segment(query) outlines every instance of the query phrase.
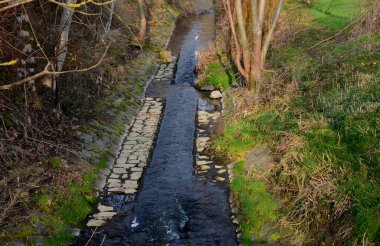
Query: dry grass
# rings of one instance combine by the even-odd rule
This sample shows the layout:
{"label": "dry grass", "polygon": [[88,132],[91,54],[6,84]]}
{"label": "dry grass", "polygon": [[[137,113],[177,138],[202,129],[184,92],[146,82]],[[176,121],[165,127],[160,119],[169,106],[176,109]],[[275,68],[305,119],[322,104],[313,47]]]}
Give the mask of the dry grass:
{"label": "dry grass", "polygon": [[372,2],[372,7],[370,7],[368,11],[363,15],[353,29],[352,34],[356,36],[364,35],[368,35],[377,33],[380,29],[380,1],[378,0],[371,0]]}

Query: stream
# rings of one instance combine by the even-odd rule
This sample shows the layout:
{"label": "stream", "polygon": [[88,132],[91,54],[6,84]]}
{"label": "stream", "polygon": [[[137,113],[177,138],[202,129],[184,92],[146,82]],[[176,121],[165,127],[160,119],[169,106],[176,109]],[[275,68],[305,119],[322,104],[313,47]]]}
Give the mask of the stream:
{"label": "stream", "polygon": [[74,245],[85,245],[91,236],[91,242],[87,245],[237,245],[236,232],[236,226],[232,223],[228,199],[229,194],[227,174],[221,174],[219,182],[215,180],[217,170],[212,166],[207,172],[198,170],[196,164],[199,153],[197,151],[196,139],[202,137],[209,136],[217,131],[217,123],[213,122],[202,128],[197,122],[197,114],[200,110],[212,113],[221,110],[220,100],[210,100],[207,95],[198,91],[193,87],[195,79],[194,69],[197,61],[197,52],[208,48],[209,42],[215,38],[215,15],[211,9],[212,5],[212,0],[198,0],[196,6],[206,14],[179,17],[168,48],[178,58],[174,78],[165,80],[153,80],[147,89],[146,97],[161,98],[165,101],[165,108],[154,148],[148,166],[140,183],[140,187],[136,196],[117,195],[107,198],[109,203],[116,207],[118,214],[110,221],[105,224],[94,234],[88,229],[75,241]]}

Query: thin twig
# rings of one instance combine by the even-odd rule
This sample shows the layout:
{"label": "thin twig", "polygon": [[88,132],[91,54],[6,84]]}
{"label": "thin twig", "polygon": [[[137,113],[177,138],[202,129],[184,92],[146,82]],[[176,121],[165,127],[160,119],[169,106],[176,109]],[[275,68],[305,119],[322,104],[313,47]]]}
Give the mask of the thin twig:
{"label": "thin twig", "polygon": [[105,234],[100,245],[101,246],[103,245],[106,237],[106,236]]}
{"label": "thin twig", "polygon": [[0,13],[3,12],[12,8],[14,8],[27,3],[33,2],[35,0],[24,0],[26,1],[15,3],[14,4],[1,8],[0,9]]}
{"label": "thin twig", "polygon": [[98,227],[97,227],[93,230],[92,234],[87,242],[86,242],[85,246],[89,246],[88,245],[91,241]]}
{"label": "thin twig", "polygon": [[81,69],[71,70],[58,72],[50,71],[49,69],[51,65],[51,62],[49,61],[44,70],[34,75],[19,81],[9,84],[0,86],[0,90],[7,90],[12,88],[18,86],[46,75],[50,75],[63,74],[78,72],[85,72],[89,70],[93,69],[97,67],[102,63],[112,42],[110,42],[99,61],[94,65],[90,67]]}
{"label": "thin twig", "polygon": [[360,21],[365,13],[362,13],[357,19],[349,24],[344,28],[337,33],[332,36],[321,41],[311,47],[310,47],[306,49],[307,51],[312,49],[320,45],[333,39],[337,37],[343,33],[348,29],[355,24]]}

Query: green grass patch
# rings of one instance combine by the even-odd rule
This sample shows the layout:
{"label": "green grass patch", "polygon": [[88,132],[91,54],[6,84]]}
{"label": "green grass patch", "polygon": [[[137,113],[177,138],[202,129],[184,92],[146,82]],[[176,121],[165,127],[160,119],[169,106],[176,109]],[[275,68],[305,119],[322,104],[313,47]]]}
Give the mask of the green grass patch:
{"label": "green grass patch", "polygon": [[62,161],[58,156],[52,156],[47,158],[47,163],[53,167],[53,168],[57,168],[61,165]]}
{"label": "green grass patch", "polygon": [[272,112],[268,109],[263,108],[261,113],[249,116],[245,118],[230,122],[225,128],[221,136],[214,142],[214,147],[218,152],[223,153],[231,160],[240,160],[245,158],[246,152],[252,149],[256,145],[269,144],[278,140],[281,133],[285,130],[293,128],[297,125],[288,115],[282,120],[277,113]]}
{"label": "green grass patch", "polygon": [[67,230],[68,226],[81,228],[85,219],[92,211],[92,207],[96,201],[95,189],[93,184],[97,176],[95,173],[89,173],[84,175],[82,182],[75,182],[70,184],[65,191],[46,191],[38,195],[36,201],[38,209],[42,214],[34,217],[33,220],[36,223],[42,223],[46,230],[46,245],[69,245],[73,238]]}
{"label": "green grass patch", "polygon": [[315,18],[322,24],[334,29],[342,28],[347,25],[351,21],[358,17],[361,12],[363,8],[363,1],[359,0],[313,0],[310,9],[310,11]]}
{"label": "green grass patch", "polygon": [[228,87],[236,82],[235,73],[233,69],[224,67],[223,66],[220,62],[215,62],[208,64],[206,69],[205,72],[205,79],[201,82],[200,86],[207,85],[212,85],[216,88],[228,88]]}
{"label": "green grass patch", "polygon": [[270,232],[270,224],[276,221],[278,215],[276,211],[278,207],[271,195],[267,190],[266,186],[263,182],[250,179],[245,173],[245,162],[242,161],[235,164],[234,169],[236,176],[231,183],[231,190],[239,202],[241,210],[242,220],[240,225],[243,233],[243,236],[241,241],[242,245],[251,245],[253,240],[258,241],[270,242],[272,238],[278,239],[278,235],[277,233],[272,236]]}

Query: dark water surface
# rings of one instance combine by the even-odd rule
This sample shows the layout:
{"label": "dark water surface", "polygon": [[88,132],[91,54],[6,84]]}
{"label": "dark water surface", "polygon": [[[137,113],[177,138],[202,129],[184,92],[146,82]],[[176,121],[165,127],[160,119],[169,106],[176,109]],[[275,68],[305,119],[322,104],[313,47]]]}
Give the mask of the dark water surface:
{"label": "dark water surface", "polygon": [[[184,17],[179,19],[168,48],[175,54],[179,56],[175,81],[152,81],[147,91],[147,97],[162,97],[166,102],[165,111],[150,164],[147,168],[137,196],[134,201],[120,207],[119,214],[112,220],[105,224],[97,234],[93,235],[93,241],[88,245],[100,245],[103,240],[103,245],[237,245],[236,241],[235,228],[230,219],[231,215],[228,202],[228,191],[227,184],[213,182],[213,180],[197,176],[194,171],[196,126],[196,112],[198,107],[215,108],[192,86],[195,78],[194,72],[197,51],[206,49],[215,36],[215,17],[213,13],[204,15]],[[199,6],[209,7],[211,2],[207,0],[198,0]],[[114,197],[113,203],[123,203],[125,198]],[[78,240],[77,245],[86,241]],[[132,228],[132,223],[139,225]]]}

